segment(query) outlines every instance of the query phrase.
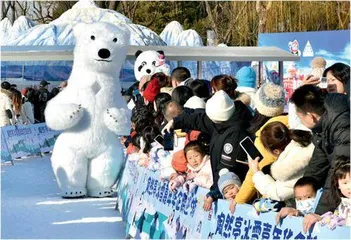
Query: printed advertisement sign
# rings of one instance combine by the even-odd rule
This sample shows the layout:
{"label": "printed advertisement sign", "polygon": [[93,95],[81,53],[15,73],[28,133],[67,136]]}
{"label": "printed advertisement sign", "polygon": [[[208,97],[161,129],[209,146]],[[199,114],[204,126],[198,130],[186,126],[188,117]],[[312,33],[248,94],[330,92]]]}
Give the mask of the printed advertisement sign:
{"label": "printed advertisement sign", "polygon": [[132,238],[153,239],[193,239],[197,238],[206,239],[230,238],[233,239],[323,239],[327,238],[350,239],[350,229],[347,227],[340,227],[332,231],[317,224],[312,231],[305,233],[302,230],[302,224],[303,218],[294,217],[285,219],[278,225],[275,224],[276,213],[272,212],[258,214],[255,210],[253,206],[245,204],[236,206],[235,214],[231,214],[229,210],[229,202],[224,200],[219,200],[213,207],[211,211],[205,212],[202,207],[205,196],[208,190],[200,187],[189,193],[185,193],[181,187],[174,193],[168,190],[168,181],[161,181],[159,173],[150,171],[137,165],[137,158],[133,161],[127,160],[123,175],[118,186],[118,207],[122,214],[123,220],[127,222],[126,234]]}
{"label": "printed advertisement sign", "polygon": [[[300,85],[300,81],[308,74],[311,74],[312,70],[311,62],[316,57],[323,57],[326,61],[326,68],[337,62],[341,62],[350,65],[350,30],[339,30],[337,31],[300,32],[280,33],[267,33],[259,34],[258,41],[258,46],[274,46],[282,49],[296,55],[300,56],[300,61],[296,62],[284,62],[284,85],[286,92],[286,98],[289,99],[294,89]],[[265,62],[265,76],[270,79],[272,74],[276,71],[278,71],[278,62]]]}
{"label": "printed advertisement sign", "polygon": [[8,149],[6,140],[2,132],[1,133],[1,161],[4,162],[11,161],[12,159]]}
{"label": "printed advertisement sign", "polygon": [[16,158],[34,154],[40,153],[40,147],[37,140],[37,137],[33,130],[32,125],[19,125],[17,126],[7,126],[2,128],[2,132],[6,141],[9,152],[14,160]]}

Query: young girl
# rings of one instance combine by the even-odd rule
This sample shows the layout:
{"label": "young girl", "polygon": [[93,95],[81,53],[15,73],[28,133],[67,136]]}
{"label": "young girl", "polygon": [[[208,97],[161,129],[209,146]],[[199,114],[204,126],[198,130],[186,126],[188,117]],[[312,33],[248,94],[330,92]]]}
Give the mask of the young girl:
{"label": "young girl", "polygon": [[317,222],[321,222],[321,226],[327,225],[330,229],[334,229],[338,226],[351,226],[351,190],[350,167],[350,161],[349,157],[343,156],[339,156],[335,161],[335,166],[332,174],[331,183],[331,189],[329,195],[329,201],[336,201],[340,203],[338,207],[334,212],[328,212],[320,216],[316,214],[309,214],[304,217],[303,225],[303,229],[306,233],[312,225]]}
{"label": "young girl", "polygon": [[170,187],[172,191],[181,185],[182,182],[185,182],[183,186],[185,192],[190,192],[197,186],[203,187],[208,189],[212,186],[213,182],[210,160],[209,156],[205,154],[205,151],[202,145],[197,141],[191,141],[184,147],[184,153],[186,158],[187,164],[187,168],[186,177],[182,176],[184,180],[182,181],[178,180],[179,176],[177,178],[177,184],[174,184],[176,180],[171,180]]}

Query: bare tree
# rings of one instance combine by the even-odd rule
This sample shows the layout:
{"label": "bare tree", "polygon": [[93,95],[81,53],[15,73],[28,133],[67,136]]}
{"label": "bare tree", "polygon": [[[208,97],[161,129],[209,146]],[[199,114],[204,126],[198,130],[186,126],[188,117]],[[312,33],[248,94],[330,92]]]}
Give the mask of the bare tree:
{"label": "bare tree", "polygon": [[18,15],[21,16],[21,15],[26,16],[30,8],[30,7],[27,1],[15,1],[18,7],[16,9]]}
{"label": "bare tree", "polygon": [[[123,12],[126,16],[127,17],[132,21],[134,20],[137,8],[139,4],[139,2],[137,1],[121,1],[120,4],[121,8]],[[118,8],[114,9],[115,10]]]}
{"label": "bare tree", "polygon": [[5,18],[6,16],[7,18],[8,11],[9,13],[10,7],[11,5],[9,1],[2,1],[1,5],[2,9],[1,14],[1,20]]}
{"label": "bare tree", "polygon": [[13,24],[16,18],[16,12],[15,5],[15,1],[9,1],[10,8],[11,12],[11,17],[10,19]]}
{"label": "bare tree", "polygon": [[268,12],[271,7],[272,3],[272,1],[268,1],[268,2],[265,6],[264,3],[262,1],[258,0],[256,2],[256,10],[258,14],[259,18],[259,30],[258,28],[259,33],[262,33],[266,31],[266,24],[267,20]]}
{"label": "bare tree", "polygon": [[33,12],[36,18],[33,19],[33,21],[37,21],[41,23],[47,23],[53,20],[54,19],[53,15],[53,11],[55,2],[53,1],[49,2],[37,1],[33,1]]}
{"label": "bare tree", "polygon": [[207,15],[208,15],[208,19],[209,19],[212,30],[214,30],[217,36],[218,36],[219,33],[218,30],[216,22],[217,22],[214,16],[214,14],[212,14],[212,10],[209,2],[207,1],[205,1],[205,7]]}
{"label": "bare tree", "polygon": [[115,10],[116,10],[119,4],[119,1],[109,1],[109,4],[108,9]]}

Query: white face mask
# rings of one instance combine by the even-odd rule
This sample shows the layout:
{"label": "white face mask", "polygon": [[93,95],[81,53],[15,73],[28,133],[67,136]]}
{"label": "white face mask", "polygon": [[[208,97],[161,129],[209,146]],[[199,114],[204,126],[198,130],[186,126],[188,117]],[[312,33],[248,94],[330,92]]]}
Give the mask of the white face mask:
{"label": "white face mask", "polygon": [[301,213],[305,215],[311,213],[312,213],[314,205],[315,199],[316,198],[309,198],[311,199],[301,200],[296,200],[296,206],[297,210],[301,212]]}

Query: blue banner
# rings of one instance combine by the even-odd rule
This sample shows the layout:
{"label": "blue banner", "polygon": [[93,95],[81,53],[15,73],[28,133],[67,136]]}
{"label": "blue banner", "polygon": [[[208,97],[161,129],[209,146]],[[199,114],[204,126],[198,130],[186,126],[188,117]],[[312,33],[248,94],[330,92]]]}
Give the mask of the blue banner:
{"label": "blue banner", "polygon": [[136,161],[131,161],[127,160],[123,174],[118,186],[118,207],[122,214],[123,220],[127,223],[126,234],[133,238],[154,239],[162,239],[166,238],[177,239],[189,239],[200,238],[205,239],[218,238],[251,239],[323,239],[327,238],[334,239],[350,239],[350,228],[346,227],[340,227],[332,231],[325,227],[316,224],[313,230],[306,233],[302,232],[302,224],[303,218],[299,217],[293,217],[284,219],[279,226],[275,224],[276,213],[273,212],[258,214],[251,205],[237,205],[235,214],[231,214],[229,210],[229,202],[221,200],[214,204],[211,211],[205,212],[202,208],[207,189],[199,188],[190,193],[185,193],[180,188],[177,192],[173,193],[168,190],[168,181],[160,181],[159,172],[153,172],[138,166]]}
{"label": "blue banner", "polygon": [[37,124],[31,125],[33,131],[36,136],[37,136],[35,141],[36,141],[39,146],[41,152],[45,152],[52,151],[57,138],[61,132],[53,130],[47,127],[48,126],[44,123],[39,123]]}
{"label": "blue banner", "polygon": [[7,145],[6,139],[3,134],[1,130],[1,161],[3,162],[12,161],[12,159],[9,151]]}
{"label": "blue banner", "polygon": [[18,125],[14,126],[10,126],[2,127],[2,132],[6,140],[9,152],[11,155],[12,159],[21,157],[29,155],[36,154],[40,153],[40,147],[36,140],[37,140],[37,137],[32,129],[31,125]]}
{"label": "blue banner", "polygon": [[9,161],[20,157],[32,155],[40,153],[52,151],[56,140],[60,133],[59,131],[55,131],[47,127],[45,123],[39,123],[39,124],[7,126],[1,128],[1,161]]}

